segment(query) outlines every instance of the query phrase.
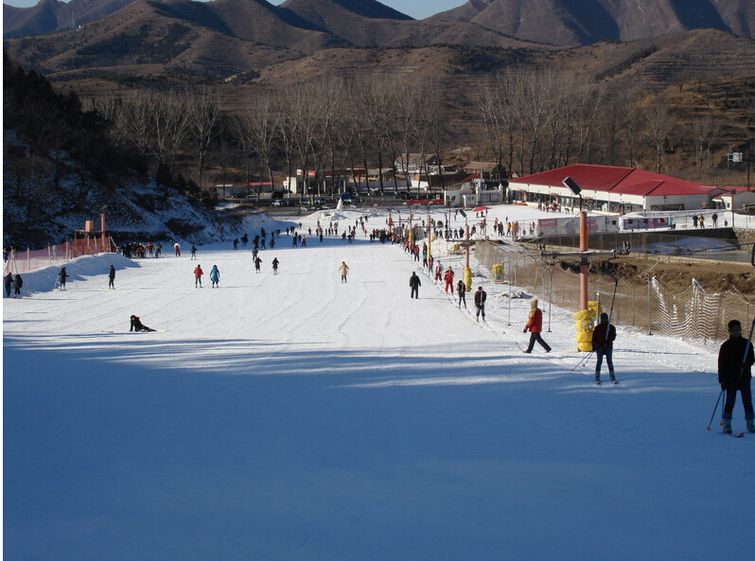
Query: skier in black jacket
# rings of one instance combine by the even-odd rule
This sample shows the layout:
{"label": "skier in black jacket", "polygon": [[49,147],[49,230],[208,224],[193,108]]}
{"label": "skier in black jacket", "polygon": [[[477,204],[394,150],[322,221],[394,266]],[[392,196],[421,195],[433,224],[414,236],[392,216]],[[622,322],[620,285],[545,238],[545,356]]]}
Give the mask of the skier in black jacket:
{"label": "skier in black jacket", "polygon": [[14,296],[20,298],[21,296],[21,289],[23,285],[23,280],[20,274],[17,273],[14,279]]}
{"label": "skier in black jacket", "polygon": [[419,298],[418,294],[419,288],[421,284],[420,278],[417,276],[416,272],[413,272],[410,278],[409,284],[411,288],[411,293],[410,298],[414,298],[418,299]]}
{"label": "skier in black jacket", "polygon": [[14,281],[12,273],[9,272],[4,278],[4,284],[6,293],[6,297],[10,298],[13,285],[13,281]]}
{"label": "skier in black jacket", "polygon": [[114,281],[116,274],[116,272],[113,265],[111,263],[108,275],[109,281],[109,288],[115,289],[114,288]]}
{"label": "skier in black jacket", "polygon": [[600,374],[604,356],[608,366],[610,379],[613,383],[617,383],[612,359],[613,343],[616,337],[616,327],[610,324],[608,313],[602,313],[600,317],[600,323],[593,329],[592,338],[592,346],[597,358],[595,370],[595,382],[600,385]]}
{"label": "skier in black jacket", "polygon": [[730,338],[721,345],[718,358],[718,377],[722,390],[726,390],[726,399],[722,418],[724,433],[732,434],[731,422],[737,391],[741,392],[748,432],[755,433],[755,415],[753,409],[751,389],[751,367],[755,361],[752,345],[742,335],[741,323],[737,320],[731,320],[727,325],[729,332]]}
{"label": "skier in black jacket", "polygon": [[485,303],[487,295],[482,286],[479,286],[477,291],[474,296],[474,300],[476,309],[476,317],[478,322],[481,313],[483,321],[485,321]]}
{"label": "skier in black jacket", "polygon": [[61,290],[65,290],[66,285],[66,281],[69,275],[68,274],[65,267],[62,267],[60,271],[59,270],[58,279],[59,289]]}

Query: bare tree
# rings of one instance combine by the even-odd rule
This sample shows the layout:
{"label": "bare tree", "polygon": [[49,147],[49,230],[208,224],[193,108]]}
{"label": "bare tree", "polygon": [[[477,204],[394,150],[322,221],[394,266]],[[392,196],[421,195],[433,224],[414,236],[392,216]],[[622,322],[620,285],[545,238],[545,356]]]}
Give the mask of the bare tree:
{"label": "bare tree", "polygon": [[707,159],[709,167],[712,164],[711,159],[711,148],[718,136],[720,128],[720,122],[709,113],[705,115],[697,118],[692,121],[691,128],[691,133],[694,146],[696,165],[697,169],[701,170]]}
{"label": "bare tree", "polygon": [[275,109],[277,129],[276,135],[286,160],[287,168],[287,189],[290,194],[291,188],[291,178],[294,173],[294,166],[293,166],[295,146],[295,139],[298,133],[298,123],[289,109],[288,97],[276,95],[275,100]]}
{"label": "bare tree", "polygon": [[187,122],[191,140],[197,159],[197,166],[198,186],[202,186],[203,175],[206,165],[206,158],[207,152],[216,134],[216,125],[219,114],[219,97],[216,92],[208,88],[203,88],[198,91],[186,95]]}
{"label": "bare tree", "polygon": [[242,116],[236,119],[236,128],[238,137],[245,152],[256,156],[267,173],[270,183],[274,185],[273,166],[273,160],[277,139],[277,135],[280,129],[278,121],[279,114],[276,110],[272,95],[266,91],[247,98]]}
{"label": "bare tree", "polygon": [[645,126],[643,134],[654,153],[657,173],[662,173],[664,166],[664,154],[669,140],[669,136],[673,123],[668,107],[662,102],[654,99],[649,101],[649,106],[646,110],[644,116],[644,124]]}
{"label": "bare tree", "polygon": [[313,96],[311,92],[312,84],[298,83],[288,88],[281,94],[285,102],[286,108],[294,125],[293,129],[293,144],[298,160],[302,167],[304,184],[302,195],[308,195],[308,174],[314,148],[318,125],[320,108],[313,101]]}
{"label": "bare tree", "polygon": [[625,158],[626,166],[635,167],[638,159],[638,150],[639,138],[642,120],[642,115],[641,110],[633,100],[625,96],[621,96],[616,104],[620,107],[621,123],[621,127],[624,133]]}

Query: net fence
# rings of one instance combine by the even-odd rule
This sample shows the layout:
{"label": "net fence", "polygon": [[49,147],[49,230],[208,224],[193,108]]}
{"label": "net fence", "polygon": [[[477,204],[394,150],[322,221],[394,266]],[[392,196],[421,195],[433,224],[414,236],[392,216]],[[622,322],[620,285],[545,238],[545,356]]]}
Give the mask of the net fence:
{"label": "net fence", "polygon": [[[693,278],[686,289],[670,288],[653,275],[651,270],[643,284],[631,280],[590,273],[589,280],[589,300],[598,300],[601,310],[611,314],[613,324],[635,327],[650,334],[660,334],[679,338],[713,349],[728,337],[726,325],[730,319],[737,319],[748,326],[753,318],[750,298],[733,287],[724,291],[710,291]],[[520,247],[478,243],[475,249],[476,259],[490,271],[496,263],[503,265],[504,279],[513,285],[537,296],[544,305],[550,301],[554,306],[577,312],[580,306],[579,265],[539,258]]]}
{"label": "net fence", "polygon": [[59,244],[53,244],[44,249],[19,251],[12,249],[4,253],[4,276],[10,273],[26,273],[47,267],[64,263],[84,255],[96,255],[102,253],[115,252],[117,248],[112,238],[89,237],[71,239]]}

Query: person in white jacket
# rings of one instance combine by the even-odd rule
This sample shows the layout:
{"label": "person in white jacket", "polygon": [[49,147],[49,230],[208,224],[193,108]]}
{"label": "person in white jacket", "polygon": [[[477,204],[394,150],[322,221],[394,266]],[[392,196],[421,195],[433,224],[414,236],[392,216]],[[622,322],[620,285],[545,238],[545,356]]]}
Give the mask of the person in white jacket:
{"label": "person in white jacket", "polygon": [[339,266],[338,270],[341,276],[341,281],[342,283],[346,283],[349,270],[349,268],[345,261],[342,261],[341,265]]}

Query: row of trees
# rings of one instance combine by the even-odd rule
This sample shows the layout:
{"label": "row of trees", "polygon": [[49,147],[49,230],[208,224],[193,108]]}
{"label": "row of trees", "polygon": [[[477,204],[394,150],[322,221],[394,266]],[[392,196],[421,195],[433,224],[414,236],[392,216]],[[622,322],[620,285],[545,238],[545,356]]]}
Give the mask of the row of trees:
{"label": "row of trees", "polygon": [[380,79],[323,79],[315,82],[297,84],[282,90],[257,92],[245,98],[242,110],[234,115],[220,112],[221,100],[217,91],[205,89],[136,96],[129,99],[112,98],[95,101],[97,110],[109,121],[111,138],[117,145],[128,145],[152,161],[156,169],[175,174],[188,155],[197,185],[203,185],[209,152],[226,150],[235,145],[253,163],[252,167],[273,181],[275,170],[285,168],[290,178],[295,170],[314,171],[317,178],[329,170],[366,168],[375,164],[380,170],[380,184],[384,186],[383,169],[394,168],[397,160],[406,170],[410,153],[415,150],[423,154],[436,154],[442,163],[442,151],[447,142],[446,114],[440,89],[429,83],[412,86],[401,84],[395,85]]}
{"label": "row of trees", "polygon": [[720,141],[721,122],[711,110],[684,123],[668,104],[656,98],[631,97],[624,93],[608,93],[605,87],[597,84],[583,84],[571,77],[553,72],[528,72],[520,74],[501,74],[484,87],[480,104],[488,152],[501,167],[523,175],[576,162],[636,166],[643,162],[654,167],[657,172],[664,172],[666,155],[674,152],[683,144],[693,155],[697,169],[712,165],[713,144]]}
{"label": "row of trees", "polygon": [[[338,169],[380,168],[380,188],[386,187],[382,170],[393,168],[393,186],[397,187],[397,165],[408,170],[410,153],[421,154],[423,162],[433,155],[439,169],[449,148],[460,141],[460,133],[449,126],[449,103],[439,82],[390,81],[381,75],[350,78],[325,78],[276,90],[262,90],[247,94],[240,110],[233,114],[221,111],[221,97],[217,91],[207,88],[97,101],[97,109],[108,121],[113,142],[133,148],[170,176],[188,165],[197,185],[203,186],[209,160],[228,160],[227,152],[234,149],[247,159],[247,180],[252,174],[273,180],[276,170],[285,170],[290,178],[296,169],[314,173],[320,187],[336,189],[322,178]],[[681,149],[693,159],[698,169],[713,165],[713,147],[720,140],[721,122],[712,110],[684,122],[666,103],[654,98],[634,98],[622,93],[610,93],[600,85],[582,83],[551,70],[502,73],[477,89],[469,113],[480,116],[472,121],[480,123],[468,143],[478,150],[474,157],[495,160],[501,179],[510,173],[523,175],[576,162],[653,167],[659,172],[666,171],[667,156]]]}

